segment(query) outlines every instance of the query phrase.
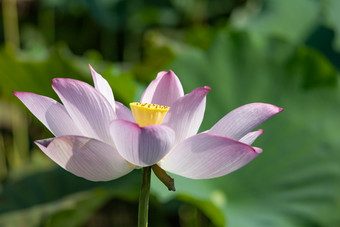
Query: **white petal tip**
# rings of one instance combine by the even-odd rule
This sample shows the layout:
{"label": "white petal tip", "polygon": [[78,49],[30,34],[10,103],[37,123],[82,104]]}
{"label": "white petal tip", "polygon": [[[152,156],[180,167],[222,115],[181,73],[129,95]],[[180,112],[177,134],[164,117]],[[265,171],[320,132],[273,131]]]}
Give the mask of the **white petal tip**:
{"label": "white petal tip", "polygon": [[91,71],[91,74],[96,74],[96,72],[93,67],[89,64],[88,64]]}
{"label": "white petal tip", "polygon": [[48,139],[37,140],[33,142],[38,146],[38,147],[43,146],[46,148],[48,147],[51,142],[52,142],[54,138],[50,138]]}
{"label": "white petal tip", "polygon": [[203,87],[199,87],[193,90],[199,92],[200,92],[200,94],[206,95],[211,89],[209,86],[205,86]]}
{"label": "white petal tip", "polygon": [[63,82],[63,81],[67,79],[59,78],[53,78],[52,81],[52,88],[54,88],[59,84]]}
{"label": "white petal tip", "polygon": [[177,78],[177,76],[171,69],[168,71],[162,71],[158,73],[157,77],[161,76],[165,76],[175,78]]}
{"label": "white petal tip", "polygon": [[283,111],[284,111],[284,109],[280,107],[270,104],[263,103],[272,107],[268,107],[272,109],[272,112],[274,112],[274,114],[277,114]]}
{"label": "white petal tip", "polygon": [[63,85],[69,83],[80,83],[78,82],[85,84],[87,83],[74,79],[68,78],[53,78],[52,81],[52,86],[53,88],[58,85]]}
{"label": "white petal tip", "polygon": [[263,151],[263,149],[256,147],[252,147],[257,154],[261,154]]}
{"label": "white petal tip", "polygon": [[33,94],[33,93],[26,92],[12,91],[12,92],[17,98],[21,100],[23,97],[23,96]]}
{"label": "white petal tip", "polygon": [[203,88],[208,91],[212,90],[210,89],[212,88],[208,86],[204,86]]}

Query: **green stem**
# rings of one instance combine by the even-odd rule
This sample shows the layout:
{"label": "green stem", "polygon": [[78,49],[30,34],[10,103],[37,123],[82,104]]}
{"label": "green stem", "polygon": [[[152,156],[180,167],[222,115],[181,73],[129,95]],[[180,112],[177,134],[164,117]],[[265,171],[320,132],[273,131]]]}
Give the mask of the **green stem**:
{"label": "green stem", "polygon": [[138,227],[147,227],[148,223],[148,218],[149,198],[150,191],[151,171],[151,167],[146,167],[142,168],[142,181],[139,200],[138,220]]}
{"label": "green stem", "polygon": [[5,42],[6,46],[12,46],[16,49],[19,49],[20,44],[19,35],[18,15],[17,8],[17,1],[15,0],[3,0],[2,3],[3,22],[4,30],[4,34]]}

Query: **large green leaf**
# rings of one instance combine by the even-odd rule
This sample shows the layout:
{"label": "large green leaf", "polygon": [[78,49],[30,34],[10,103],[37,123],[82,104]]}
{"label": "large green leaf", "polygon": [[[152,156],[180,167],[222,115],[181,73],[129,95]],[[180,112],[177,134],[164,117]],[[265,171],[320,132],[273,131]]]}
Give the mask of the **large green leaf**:
{"label": "large green leaf", "polygon": [[322,17],[323,15],[324,22],[327,26],[334,30],[335,34],[335,38],[332,44],[334,49],[339,52],[340,50],[340,26],[339,21],[340,17],[339,13],[340,7],[340,2],[336,0],[323,0],[323,12]]}
{"label": "large green leaf", "polygon": [[93,67],[108,80],[115,94],[116,99],[127,103],[133,101],[136,85],[131,74],[122,71],[120,65],[104,62],[99,54],[88,54],[88,56],[78,57],[70,53],[66,47],[62,46],[57,46],[51,51],[46,59],[40,60],[35,60],[33,55],[25,58],[20,58],[8,49],[4,49],[0,50],[0,66],[2,70],[0,72],[0,96],[7,98],[14,98],[12,91],[26,91],[57,98],[56,94],[51,87],[51,83],[52,79],[57,77],[78,79],[92,84],[90,68],[89,70],[88,65],[91,61],[95,63]]}
{"label": "large green leaf", "polygon": [[36,226],[40,223],[44,222],[49,226],[56,226],[61,223],[71,226],[79,226],[85,223],[95,211],[102,207],[110,198],[115,197],[130,200],[137,200],[140,183],[140,175],[139,171],[135,171],[126,176],[114,181],[106,182],[91,182],[81,178],[77,177],[58,167],[58,168],[42,171],[27,175],[14,180],[10,180],[4,184],[0,196],[0,226]]}
{"label": "large green leaf", "polygon": [[[171,66],[180,78],[187,93],[195,87],[207,85],[213,88],[208,95],[205,119],[201,130],[206,130],[229,111],[241,105],[252,102],[267,102],[283,107],[285,111],[262,125],[265,133],[256,141],[255,145],[263,148],[264,152],[252,162],[245,167],[224,177],[208,180],[191,180],[174,175],[177,193],[167,193],[157,180],[153,180],[153,192],[165,200],[175,197],[193,197],[193,203],[198,200],[208,201],[215,205],[225,216],[225,224],[232,227],[245,226],[340,226],[340,154],[339,150],[340,144],[339,135],[340,129],[339,112],[340,92],[337,82],[338,74],[328,60],[318,53],[305,47],[296,48],[295,46],[276,40],[264,39],[266,45],[258,45],[257,40],[246,34],[223,31],[216,39],[212,47],[207,51],[196,49],[183,51]],[[217,225],[221,218],[211,215]]]}
{"label": "large green leaf", "polygon": [[248,5],[243,9],[235,12],[232,18],[232,24],[239,28],[249,31],[260,36],[275,37],[296,43],[300,43],[304,41],[315,27],[318,25],[318,17],[320,13],[321,5],[320,1],[308,0],[301,0],[297,1],[293,0],[266,0],[262,1],[250,1]]}
{"label": "large green leaf", "polygon": [[75,79],[80,79],[85,80],[81,73],[72,65],[69,58],[62,54],[63,49],[57,48],[49,55],[47,59],[41,60],[34,60],[34,58],[23,60],[19,58],[12,52],[7,49],[0,50],[0,65],[1,69],[0,74],[0,93],[3,97],[10,98],[14,97],[12,93],[14,91],[27,91],[49,96],[56,97],[56,96],[51,87],[51,80],[56,77],[71,77]]}

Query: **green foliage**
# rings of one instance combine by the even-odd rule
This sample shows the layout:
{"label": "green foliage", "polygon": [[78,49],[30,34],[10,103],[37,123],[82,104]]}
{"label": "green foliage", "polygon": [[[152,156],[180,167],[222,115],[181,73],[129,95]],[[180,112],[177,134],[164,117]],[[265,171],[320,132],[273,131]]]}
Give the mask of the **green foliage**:
{"label": "green foliage", "polygon": [[286,40],[295,43],[300,43],[304,41],[312,30],[317,25],[319,12],[321,8],[321,1],[305,0],[301,0],[297,1],[293,0],[266,0],[259,4],[254,4],[244,9],[253,12],[258,12],[256,13],[238,14],[233,18],[233,22],[236,26],[261,36],[274,37]]}
{"label": "green foliage", "polygon": [[333,44],[334,49],[338,51],[339,53],[340,49],[340,26],[339,22],[338,22],[340,18],[338,13],[340,9],[340,2],[336,0],[324,0],[322,1],[324,4],[322,14],[322,15],[324,19],[324,23],[329,27],[334,30],[336,36],[335,37]]}
{"label": "green foliage", "polygon": [[[296,49],[290,44],[275,40],[266,39],[267,46],[259,46],[255,39],[244,33],[235,33],[222,31],[208,51],[193,49],[179,55],[171,67],[179,75],[184,87],[190,90],[197,86],[210,85],[212,89],[208,97],[203,130],[208,129],[221,117],[229,111],[243,104],[254,102],[268,102],[283,107],[285,111],[261,126],[265,132],[255,145],[263,148],[264,152],[252,163],[232,174],[214,180],[194,181],[174,176],[177,190],[176,194],[166,193],[161,185],[154,181],[154,192],[165,199],[173,198],[175,195],[192,197],[194,202],[198,199],[214,203],[227,218],[226,225],[237,226],[337,226],[340,222],[339,216],[340,204],[340,169],[338,164],[340,160],[338,132],[340,125],[338,120],[340,93],[337,83],[338,73],[328,61],[317,52],[306,47]],[[294,70],[290,70],[294,61]],[[282,48],[289,51],[282,53]],[[218,217],[211,215],[212,220]]]}
{"label": "green foliage", "polygon": [[[331,66],[330,62],[324,56],[318,52],[312,49],[304,47],[299,47],[294,56],[289,60],[288,67],[288,73],[294,75],[298,75],[302,77],[301,81],[303,88],[308,88],[324,86],[328,86],[333,87],[337,86],[338,74],[337,70]],[[309,67],[301,67],[301,65],[305,65]]]}
{"label": "green foliage", "polygon": [[76,79],[84,79],[79,72],[76,71],[69,61],[68,57],[62,57],[60,50],[54,50],[47,59],[42,61],[26,60],[20,60],[11,50],[5,49],[0,52],[0,65],[1,69],[0,76],[0,90],[2,97],[13,98],[12,91],[28,91],[27,87],[32,92],[51,97],[57,97],[50,86],[41,86],[42,84],[46,85],[51,84],[52,79],[56,77],[72,77]]}
{"label": "green foliage", "polygon": [[127,177],[121,178],[115,181],[98,183],[85,180],[68,173],[60,168],[57,168],[38,173],[16,180],[8,182],[4,187],[0,196],[0,225],[5,226],[18,226],[25,224],[25,226],[34,226],[38,224],[42,221],[47,226],[60,226],[66,223],[70,226],[80,226],[89,219],[91,214],[103,206],[103,204],[113,197],[120,197],[129,200],[138,198],[140,180],[140,176],[136,171],[132,173]]}

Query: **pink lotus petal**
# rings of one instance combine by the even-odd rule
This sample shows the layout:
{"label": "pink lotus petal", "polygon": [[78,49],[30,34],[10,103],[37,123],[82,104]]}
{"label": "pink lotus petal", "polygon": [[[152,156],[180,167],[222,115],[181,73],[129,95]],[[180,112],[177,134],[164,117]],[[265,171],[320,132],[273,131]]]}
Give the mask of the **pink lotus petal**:
{"label": "pink lotus petal", "polygon": [[257,154],[261,154],[263,152],[262,148],[255,147],[251,147],[256,151]]}
{"label": "pink lotus petal", "polygon": [[250,145],[261,135],[263,134],[263,130],[261,129],[259,129],[259,130],[247,133],[246,135],[242,137],[239,141],[247,144]]}
{"label": "pink lotus petal", "polygon": [[226,115],[213,126],[209,131],[209,132],[229,137],[239,140],[249,132],[270,118],[283,110],[283,109],[273,105],[264,103],[252,103],[240,107],[232,111]]}
{"label": "pink lotus petal", "polygon": [[55,162],[63,168],[76,175],[92,181],[109,181],[120,177],[132,171],[134,168],[127,163],[119,154],[115,148],[107,144],[94,139],[76,136],[64,136],[45,140],[35,141],[36,145],[48,156]]}
{"label": "pink lotus petal", "polygon": [[127,121],[118,119],[120,120],[114,120],[111,124],[111,133],[114,140],[119,153],[128,161],[133,164],[141,167],[150,166],[156,163],[164,157],[169,151],[174,141],[174,133],[172,129],[166,126],[162,125],[151,125],[140,128],[137,124]]}
{"label": "pink lotus petal", "polygon": [[48,97],[38,95],[33,93],[23,92],[13,92],[24,104],[32,113],[34,115],[56,136],[69,135],[82,135],[82,134],[69,115],[66,110],[65,107],[56,101]]}
{"label": "pink lotus petal", "polygon": [[255,158],[260,150],[256,150],[250,146],[230,138],[209,133],[202,133],[187,139],[179,144],[159,163],[160,167],[169,172],[189,178],[196,179],[204,179],[213,178],[225,175],[238,169],[245,165]]}
{"label": "pink lotus petal", "polygon": [[112,120],[116,119],[116,115],[113,110],[112,107],[103,95],[98,91],[88,84],[77,80],[57,78],[53,80],[52,86],[60,98],[71,117],[83,134],[88,137],[97,139],[113,145],[113,142],[109,130],[109,125]]}
{"label": "pink lotus petal", "polygon": [[180,98],[173,104],[163,120],[163,125],[166,125],[172,128],[176,132],[176,137],[175,144],[191,136],[196,134],[202,122],[204,115],[206,103],[206,96],[210,89],[209,87],[202,87],[195,89],[190,93]]}
{"label": "pink lotus petal", "polygon": [[141,100],[142,103],[149,103],[162,105],[171,107],[176,100],[184,95],[183,88],[177,76],[171,70],[168,72],[162,72],[158,73],[157,78],[151,82],[143,94]]}
{"label": "pink lotus petal", "polygon": [[91,65],[89,65],[93,79],[95,87],[107,100],[111,105],[114,111],[115,111],[115,102],[113,93],[111,88],[108,82],[99,74],[93,69]]}
{"label": "pink lotus petal", "polygon": [[118,119],[121,119],[133,122],[135,122],[135,120],[132,114],[132,113],[129,108],[128,108],[124,105],[121,103],[117,101],[115,102],[116,110],[116,114]]}

